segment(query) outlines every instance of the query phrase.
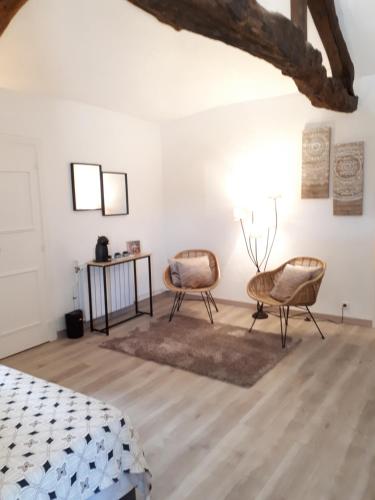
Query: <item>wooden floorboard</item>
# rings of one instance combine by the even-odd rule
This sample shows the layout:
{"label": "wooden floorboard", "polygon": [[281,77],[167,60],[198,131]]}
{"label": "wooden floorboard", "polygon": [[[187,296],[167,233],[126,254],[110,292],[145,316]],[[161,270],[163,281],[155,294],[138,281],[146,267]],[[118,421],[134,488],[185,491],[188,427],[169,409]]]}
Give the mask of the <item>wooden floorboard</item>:
{"label": "wooden floorboard", "polygon": [[[172,500],[375,500],[375,329],[322,321],[321,325],[328,338],[322,342],[312,323],[302,317],[290,320],[290,334],[302,338],[302,343],[252,387],[247,389],[100,348],[99,344],[105,340],[104,335],[87,333],[79,340],[60,339],[6,359],[2,363],[107,401],[129,414],[138,430],[153,477],[153,500]],[[220,312],[215,314],[215,321],[248,327],[251,313],[246,308],[220,304]],[[151,318],[144,316],[113,329],[110,336],[119,336],[136,327],[147,329]],[[205,318],[206,313],[202,302],[184,301],[182,314]],[[265,331],[278,333],[279,321],[271,315],[268,320],[258,322],[256,327]],[[166,315],[170,306],[170,297],[162,296],[155,301],[156,316]]]}

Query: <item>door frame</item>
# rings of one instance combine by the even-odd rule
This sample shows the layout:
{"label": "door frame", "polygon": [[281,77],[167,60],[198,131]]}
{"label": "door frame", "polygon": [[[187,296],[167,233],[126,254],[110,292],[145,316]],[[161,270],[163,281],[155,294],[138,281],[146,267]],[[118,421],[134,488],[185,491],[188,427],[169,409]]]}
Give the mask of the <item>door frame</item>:
{"label": "door frame", "polygon": [[[27,146],[33,149],[34,157],[34,170],[36,187],[35,192],[31,192],[31,196],[36,196],[35,203],[39,210],[40,232],[40,267],[38,275],[39,287],[39,295],[38,300],[40,308],[40,315],[41,319],[40,324],[45,333],[46,343],[57,338],[57,334],[50,331],[50,322],[48,318],[51,307],[47,292],[48,272],[46,263],[47,259],[46,238],[42,191],[41,187],[40,160],[41,140],[35,137],[23,136],[0,131],[0,148],[2,143],[13,145]],[[13,334],[36,325],[34,324],[27,325],[0,333],[1,340]],[[11,273],[4,272],[1,276],[3,277],[20,274],[29,273],[37,269],[20,269]],[[0,230],[0,234],[31,231],[32,227],[28,228],[13,230]],[[7,168],[0,169],[2,171],[7,171]]]}

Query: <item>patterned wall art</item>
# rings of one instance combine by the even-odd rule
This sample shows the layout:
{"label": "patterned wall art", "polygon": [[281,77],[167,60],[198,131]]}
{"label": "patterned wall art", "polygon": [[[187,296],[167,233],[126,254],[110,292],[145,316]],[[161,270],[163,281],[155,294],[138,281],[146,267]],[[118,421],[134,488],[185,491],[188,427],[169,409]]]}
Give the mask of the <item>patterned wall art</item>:
{"label": "patterned wall art", "polygon": [[305,199],[310,198],[329,198],[330,159],[331,129],[328,127],[321,127],[319,128],[308,128],[304,130],[303,135],[302,162],[302,175],[301,198]]}
{"label": "patterned wall art", "polygon": [[364,142],[355,142],[353,143],[339,144],[335,146],[335,156],[333,176],[333,211],[334,215],[362,215],[363,211],[363,193],[364,171]]}

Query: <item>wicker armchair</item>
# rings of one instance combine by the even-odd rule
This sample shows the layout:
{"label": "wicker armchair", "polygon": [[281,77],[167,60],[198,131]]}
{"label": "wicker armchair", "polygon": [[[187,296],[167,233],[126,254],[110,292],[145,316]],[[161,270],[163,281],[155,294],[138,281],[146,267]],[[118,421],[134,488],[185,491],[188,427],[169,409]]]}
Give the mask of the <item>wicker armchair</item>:
{"label": "wicker armchair", "polygon": [[[247,288],[247,292],[250,297],[260,303],[272,306],[277,306],[279,309],[282,347],[285,349],[287,333],[290,306],[294,306],[305,307],[309,315],[316,326],[322,338],[325,338],[308,306],[312,306],[316,301],[319,289],[326,270],[326,264],[319,259],[310,257],[296,257],[286,262],[279,267],[271,271],[263,272],[256,275],[249,281]],[[319,267],[320,269],[314,278],[301,284],[295,291],[293,295],[283,302],[276,300],[269,294],[287,264],[311,267]],[[257,319],[256,314],[249,330],[251,332]]]}
{"label": "wicker armchair", "polygon": [[218,284],[220,277],[220,270],[217,258],[214,253],[208,250],[200,249],[183,250],[174,256],[174,258],[190,258],[195,257],[208,256],[210,268],[214,279],[211,286],[203,288],[186,288],[176,287],[172,282],[170,270],[170,266],[167,267],[164,272],[163,278],[165,286],[175,294],[174,299],[169,318],[169,321],[171,321],[175,313],[180,310],[181,306],[186,294],[200,294],[204,303],[211,323],[213,324],[213,317],[211,305],[212,305],[218,313],[218,309],[211,292]]}

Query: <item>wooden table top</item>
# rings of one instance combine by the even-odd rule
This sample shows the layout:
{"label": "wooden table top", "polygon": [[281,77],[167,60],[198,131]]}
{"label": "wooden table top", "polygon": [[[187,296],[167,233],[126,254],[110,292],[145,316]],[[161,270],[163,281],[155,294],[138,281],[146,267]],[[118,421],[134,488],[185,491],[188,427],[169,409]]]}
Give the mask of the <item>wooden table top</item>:
{"label": "wooden table top", "polygon": [[94,260],[88,262],[87,265],[90,266],[102,267],[106,267],[114,265],[133,261],[149,257],[151,256],[151,253],[140,253],[138,254],[131,254],[125,257],[116,258],[112,258],[112,259],[106,262],[98,262]]}

